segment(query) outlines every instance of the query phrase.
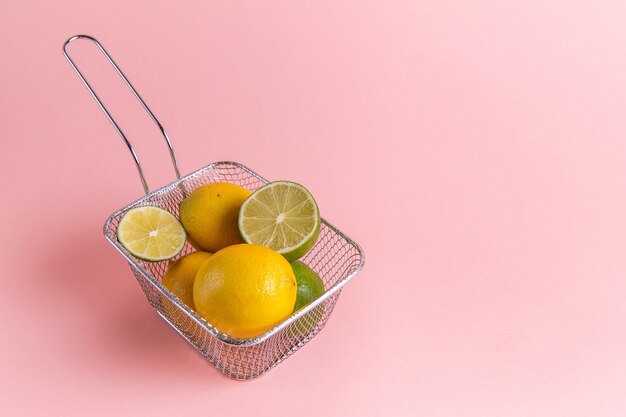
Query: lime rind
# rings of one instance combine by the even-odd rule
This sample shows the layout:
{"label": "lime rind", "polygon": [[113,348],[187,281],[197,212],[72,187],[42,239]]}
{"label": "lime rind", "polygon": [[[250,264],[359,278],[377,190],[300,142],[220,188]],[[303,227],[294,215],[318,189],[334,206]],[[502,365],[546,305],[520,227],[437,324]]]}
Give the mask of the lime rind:
{"label": "lime rind", "polygon": [[[156,206],[142,206],[131,209],[124,214],[117,227],[117,240],[130,254],[141,260],[152,262],[157,262],[171,259],[178,255],[183,249],[186,241],[186,232],[176,217],[168,211]],[[159,240],[156,235],[152,236],[151,232],[158,230]],[[157,255],[148,255],[155,252]]]}
{"label": "lime rind", "polygon": [[[269,247],[284,256],[287,260],[291,261],[301,258],[313,247],[319,235],[321,221],[317,204],[311,193],[302,185],[288,181],[276,181],[265,185],[254,192],[245,200],[241,207],[238,220],[239,230],[244,241]],[[304,199],[300,193],[304,194]]]}
{"label": "lime rind", "polygon": [[[325,286],[320,276],[304,262],[295,260],[291,264],[297,284],[297,292],[296,303],[294,307],[294,314],[316,300],[325,292]],[[322,303],[304,315],[295,323],[289,329],[290,334],[296,337],[306,336],[317,327],[324,314],[325,305]]]}

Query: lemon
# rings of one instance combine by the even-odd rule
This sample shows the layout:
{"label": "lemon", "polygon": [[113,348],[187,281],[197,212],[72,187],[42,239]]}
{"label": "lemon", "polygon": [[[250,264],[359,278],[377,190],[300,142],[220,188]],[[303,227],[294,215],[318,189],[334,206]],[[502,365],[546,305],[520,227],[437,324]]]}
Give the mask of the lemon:
{"label": "lemon", "polygon": [[238,185],[229,183],[211,183],[197,188],[186,198],[180,203],[180,220],[186,230],[189,242],[197,249],[215,253],[226,246],[243,243],[237,224],[239,210],[243,202],[252,192]]}
{"label": "lemon", "polygon": [[196,274],[200,268],[213,254],[201,251],[196,251],[186,255],[176,261],[169,264],[167,271],[163,277],[162,281],[163,285],[167,288],[190,308],[195,309],[193,298],[193,286]]}
{"label": "lemon", "polygon": [[286,259],[271,249],[259,245],[237,244],[223,249],[213,254],[211,258],[202,265],[195,278],[193,293],[196,312],[221,332],[238,339],[254,338],[271,329],[292,314],[296,299],[297,285],[293,271]]}
{"label": "lemon", "polygon": [[286,181],[276,181],[263,186],[250,195],[242,205],[239,214],[238,224],[241,235],[246,242],[266,246],[285,256],[287,260],[292,261],[301,257],[309,251],[316,241],[320,231],[320,217],[318,207],[312,195],[306,188],[299,184]]}
{"label": "lemon", "polygon": [[171,259],[181,252],[186,240],[186,235],[182,226],[175,216],[163,209],[153,206],[142,206],[131,209],[125,213],[118,225],[117,237],[122,246],[134,256],[141,259],[154,262]]}

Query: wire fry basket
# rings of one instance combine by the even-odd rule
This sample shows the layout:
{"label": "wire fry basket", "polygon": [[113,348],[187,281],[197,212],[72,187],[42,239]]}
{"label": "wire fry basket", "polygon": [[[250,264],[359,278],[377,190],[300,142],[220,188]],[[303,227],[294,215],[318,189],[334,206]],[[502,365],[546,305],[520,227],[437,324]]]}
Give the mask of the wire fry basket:
{"label": "wire fry basket", "polygon": [[[214,162],[186,176],[180,177],[178,166],[170,140],[161,124],[111,57],[95,38],[85,35],[77,35],[67,40],[63,46],[64,55],[130,150],[144,188],[146,195],[112,214],[104,225],[104,236],[126,260],[150,304],[162,318],[223,374],[236,380],[248,380],[261,376],[283,361],[318,334],[327,322],[344,285],[364,267],[364,254],[357,244],[322,218],[320,235],[314,246],[301,260],[318,273],[324,283],[325,291],[323,295],[276,326],[258,337],[251,339],[236,339],[220,332],[165,288],[161,281],[167,269],[168,262],[147,262],[134,257],[117,241],[117,229],[119,222],[126,212],[132,208],[144,205],[154,205],[169,211],[178,217],[180,203],[191,191],[202,185],[215,182],[226,182],[233,183],[254,191],[269,181],[247,167],[235,162]],[[131,144],[69,55],[67,49],[69,44],[78,39],[85,39],[94,43],[106,57],[160,129],[168,147],[177,178],[175,182],[150,192],[138,159]],[[175,260],[195,250],[187,243]]]}

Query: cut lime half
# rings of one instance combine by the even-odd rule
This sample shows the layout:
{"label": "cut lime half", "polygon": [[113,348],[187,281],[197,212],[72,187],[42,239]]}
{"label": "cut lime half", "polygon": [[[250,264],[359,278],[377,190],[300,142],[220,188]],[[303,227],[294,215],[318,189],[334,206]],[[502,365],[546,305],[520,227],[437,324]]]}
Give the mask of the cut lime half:
{"label": "cut lime half", "polygon": [[175,216],[163,209],[153,206],[142,206],[129,210],[120,221],[117,231],[117,237],[122,246],[134,256],[140,259],[153,262],[168,260],[179,254],[185,245],[186,239],[186,234],[181,224]]}
{"label": "cut lime half", "polygon": [[298,259],[308,252],[316,241],[320,231],[320,217],[318,207],[312,195],[306,188],[299,184],[286,181],[277,181],[268,184],[258,189],[245,200],[240,209],[238,223],[240,232],[245,242],[266,246],[283,255],[287,260],[292,261]]}

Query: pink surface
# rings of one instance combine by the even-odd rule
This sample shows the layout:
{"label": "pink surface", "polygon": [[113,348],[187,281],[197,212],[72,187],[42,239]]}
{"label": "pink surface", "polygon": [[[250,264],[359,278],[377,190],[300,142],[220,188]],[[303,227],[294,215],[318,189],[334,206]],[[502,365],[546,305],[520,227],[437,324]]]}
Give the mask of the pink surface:
{"label": "pink surface", "polygon": [[[0,6],[0,125],[3,196],[0,245],[2,254],[0,415],[9,416],[214,415],[301,416],[626,416],[626,31],[623,1],[466,1],[166,2],[114,1],[4,2]],[[102,227],[107,215],[143,194],[127,151],[60,53],[63,40],[79,32],[99,37],[169,129],[184,173],[218,160],[236,160],[272,179],[291,179],[307,185],[317,198],[323,215],[363,246],[368,257],[364,271],[346,287],[327,326],[317,338],[262,379],[244,384],[222,377],[160,319],[149,306],[122,258],[103,240]],[[161,186],[174,178],[157,131],[93,48],[76,45],[75,55],[136,143],[152,186]]]}

